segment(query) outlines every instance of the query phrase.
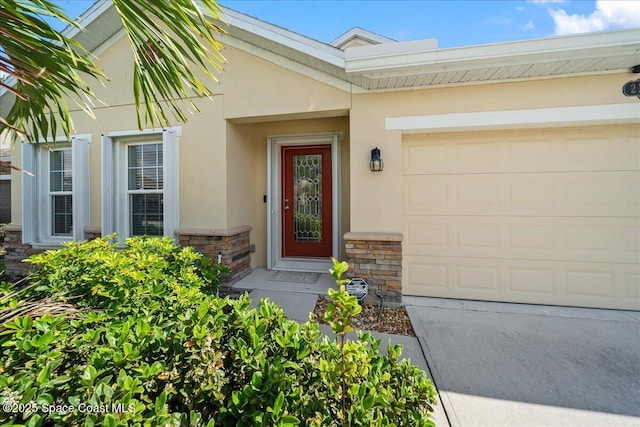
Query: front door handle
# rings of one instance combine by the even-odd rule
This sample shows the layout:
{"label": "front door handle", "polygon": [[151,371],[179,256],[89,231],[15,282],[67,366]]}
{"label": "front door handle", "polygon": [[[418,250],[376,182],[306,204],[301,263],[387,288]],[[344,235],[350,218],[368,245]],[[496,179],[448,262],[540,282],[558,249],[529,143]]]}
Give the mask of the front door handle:
{"label": "front door handle", "polygon": [[288,206],[284,206],[285,211],[286,210],[289,210],[291,208]]}

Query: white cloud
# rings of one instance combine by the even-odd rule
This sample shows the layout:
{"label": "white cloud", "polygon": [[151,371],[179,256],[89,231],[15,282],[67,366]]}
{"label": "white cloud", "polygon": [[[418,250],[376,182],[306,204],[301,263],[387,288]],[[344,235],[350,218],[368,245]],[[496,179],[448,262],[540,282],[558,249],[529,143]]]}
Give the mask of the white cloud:
{"label": "white cloud", "polygon": [[549,13],[555,23],[555,32],[557,35],[581,33],[599,31],[620,28],[631,28],[640,27],[640,1],[635,0],[631,1],[611,1],[597,0],[595,10],[588,16],[576,14],[570,15],[563,9],[550,9]]}
{"label": "white cloud", "polygon": [[528,30],[534,30],[536,28],[535,24],[531,21],[530,21],[525,25],[525,29]]}

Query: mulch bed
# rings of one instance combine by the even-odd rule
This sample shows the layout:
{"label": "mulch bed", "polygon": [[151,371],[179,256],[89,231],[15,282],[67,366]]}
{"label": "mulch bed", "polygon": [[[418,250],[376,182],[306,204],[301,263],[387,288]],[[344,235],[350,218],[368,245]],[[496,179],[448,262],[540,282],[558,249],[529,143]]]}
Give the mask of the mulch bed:
{"label": "mulch bed", "polygon": [[[383,307],[383,311],[379,323],[377,320],[380,305],[376,304],[364,303],[360,314],[354,317],[351,322],[351,326],[355,329],[360,330],[366,330],[392,334],[410,336],[415,336],[408,316],[404,307]],[[314,311],[319,322],[325,324],[322,318],[329,301],[328,297],[319,297]]]}
{"label": "mulch bed", "polygon": [[[354,317],[351,322],[351,326],[357,330],[366,330],[399,335],[415,337],[410,320],[404,307],[391,307],[385,306],[379,321],[377,321],[379,310],[379,305],[375,303],[365,303],[362,306],[362,310],[360,314]],[[328,297],[322,296],[318,297],[314,312],[319,323],[326,324],[323,319],[323,315],[329,301]],[[231,289],[223,287],[219,292],[220,297],[229,296],[232,298],[237,298],[244,293]]]}

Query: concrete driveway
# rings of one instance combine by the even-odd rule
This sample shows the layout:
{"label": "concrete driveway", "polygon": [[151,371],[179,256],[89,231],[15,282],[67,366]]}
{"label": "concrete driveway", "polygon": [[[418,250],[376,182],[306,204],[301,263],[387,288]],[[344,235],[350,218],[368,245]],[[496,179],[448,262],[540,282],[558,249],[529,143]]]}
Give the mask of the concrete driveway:
{"label": "concrete driveway", "polygon": [[440,395],[450,426],[581,426],[640,426],[640,312],[635,312],[477,302],[428,298],[405,297],[404,302]]}

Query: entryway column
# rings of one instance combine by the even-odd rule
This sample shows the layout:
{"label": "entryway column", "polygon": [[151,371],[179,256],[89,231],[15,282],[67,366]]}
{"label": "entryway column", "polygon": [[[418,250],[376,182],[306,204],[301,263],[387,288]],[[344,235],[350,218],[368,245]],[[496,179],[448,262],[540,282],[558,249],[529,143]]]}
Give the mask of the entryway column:
{"label": "entryway column", "polygon": [[251,227],[247,225],[228,229],[183,229],[176,232],[178,242],[180,246],[191,246],[197,251],[217,262],[218,255],[221,255],[221,263],[232,270],[231,276],[222,282],[225,286],[229,286],[247,275],[251,272],[250,259],[251,248],[250,243],[250,235]]}
{"label": "entryway column", "polygon": [[360,277],[366,280],[370,287],[369,292],[373,293],[379,285],[385,297],[385,301],[401,303],[402,299],[402,233],[383,233],[349,232],[344,235],[346,260],[350,267],[347,273],[348,278]]}

